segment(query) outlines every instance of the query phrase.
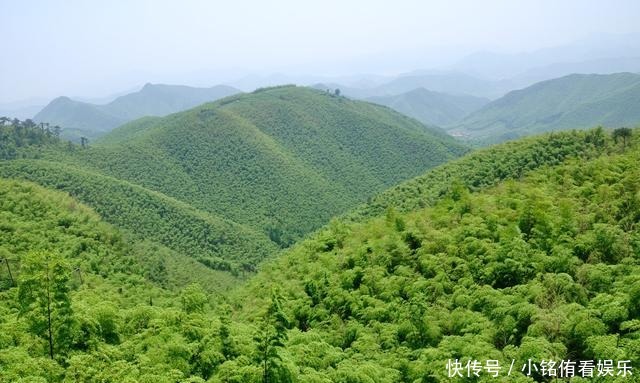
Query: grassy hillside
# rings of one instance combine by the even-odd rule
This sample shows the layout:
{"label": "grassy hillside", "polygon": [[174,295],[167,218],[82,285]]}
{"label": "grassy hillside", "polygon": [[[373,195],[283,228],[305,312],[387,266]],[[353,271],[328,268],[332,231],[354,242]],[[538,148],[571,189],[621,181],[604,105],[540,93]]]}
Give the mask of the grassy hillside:
{"label": "grassy hillside", "polygon": [[457,125],[450,128],[450,132],[467,136],[473,139],[488,142],[495,142],[552,130],[579,128],[587,128],[599,125],[610,127],[633,126],[640,122],[640,111],[635,107],[640,99],[640,75],[629,73],[619,73],[607,75],[572,75],[535,84],[527,88],[511,92],[501,98],[490,103],[467,117]]}
{"label": "grassy hillside", "polygon": [[152,84],[146,84],[140,91],[121,96],[107,104],[99,105],[71,100],[67,97],[56,98],[43,109],[35,115],[34,120],[38,122],[46,122],[63,127],[63,136],[70,139],[77,139],[83,135],[90,138],[95,138],[128,121],[145,116],[161,116],[187,109],[203,103],[215,100],[240,92],[233,88],[221,85],[208,88],[198,88],[174,85]]}
{"label": "grassy hillside", "polygon": [[[334,96],[307,88],[277,87],[225,99],[160,119],[145,119],[133,122],[117,129],[87,150],[62,153],[63,161],[143,186],[185,202],[196,208],[253,228],[267,235],[278,244],[287,245],[325,223],[333,216],[344,212],[390,186],[464,153],[466,149],[441,131],[429,129],[418,122],[384,107]],[[60,159],[60,153],[55,153],[51,158]]]}
{"label": "grassy hillside", "polygon": [[435,92],[422,88],[418,88],[407,92],[392,96],[384,96],[370,97],[367,100],[375,103],[388,106],[399,112],[411,117],[415,118],[427,125],[431,125],[444,126],[454,124],[472,112],[477,110],[489,102],[488,99],[471,96],[461,95],[452,95],[444,93]]}

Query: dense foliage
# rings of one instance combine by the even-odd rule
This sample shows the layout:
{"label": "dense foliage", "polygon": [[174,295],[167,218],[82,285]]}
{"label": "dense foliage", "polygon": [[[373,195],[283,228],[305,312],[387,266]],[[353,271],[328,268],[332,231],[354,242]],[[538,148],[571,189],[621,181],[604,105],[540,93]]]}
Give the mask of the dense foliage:
{"label": "dense foliage", "polygon": [[[445,365],[449,359],[496,359],[506,366],[514,359],[519,367],[507,381],[545,381],[538,373],[526,378],[519,368],[530,359],[606,359],[640,361],[640,169],[640,152],[636,131],[616,133],[617,143],[601,131],[592,131],[598,141],[590,154],[541,167],[516,180],[498,182],[494,179],[471,190],[455,176],[445,192],[424,208],[388,209],[383,214],[363,222],[336,221],[269,262],[251,282],[226,298],[212,298],[197,284],[179,288],[164,257],[155,254],[170,251],[139,243],[100,220],[97,214],[66,195],[21,181],[0,181],[0,256],[12,260],[0,270],[0,382],[207,382],[450,382]],[[563,141],[572,150],[585,145],[584,134],[568,134],[579,142]],[[634,376],[603,381],[639,381],[634,369]],[[474,381],[495,381],[485,374]]]}
{"label": "dense foliage", "polygon": [[[444,197],[432,207],[402,214],[391,209],[383,216],[362,224],[346,225],[337,221],[308,241],[301,243],[268,267],[244,291],[243,317],[270,303],[264,291],[276,288],[282,293],[283,311],[291,323],[284,355],[301,381],[404,382],[450,381],[445,367],[448,359],[497,359],[507,366],[515,359],[518,372],[507,381],[527,381],[519,369],[530,359],[581,360],[590,359],[640,360],[640,234],[637,227],[640,220],[640,152],[637,145],[623,153],[621,144],[610,153],[589,161],[572,159],[566,164],[537,170],[520,181],[508,181],[478,193],[472,193],[461,183],[455,183]],[[602,381],[638,381],[628,377]],[[492,381],[492,377],[484,376],[477,381]],[[545,380],[534,372],[534,380]]]}
{"label": "dense foliage", "polygon": [[416,121],[385,108],[309,89],[289,86],[262,89],[252,94],[235,96],[160,119],[148,118],[125,125],[84,151],[50,153],[50,159],[60,161],[134,183],[182,201],[198,209],[249,227],[263,233],[279,246],[286,246],[326,223],[331,217],[344,212],[390,186],[464,153],[466,149],[442,132],[428,129]]}
{"label": "dense foliage", "polygon": [[513,91],[468,116],[451,130],[468,136],[477,141],[492,143],[543,132],[579,128],[589,128],[599,124],[610,127],[635,126],[640,122],[640,111],[636,106],[640,100],[640,75],[631,73],[618,73],[606,75],[582,75],[576,74],[537,83],[524,89]]}
{"label": "dense foliage", "polygon": [[[168,382],[168,375],[180,376],[171,366],[163,365],[159,358],[170,358],[171,343],[163,350],[156,348],[149,351],[150,359],[137,349],[150,339],[146,330],[150,316],[157,312],[169,317],[179,314],[181,306],[191,311],[193,306],[202,305],[204,293],[196,287],[186,288],[183,305],[179,296],[156,286],[179,287],[175,265],[162,265],[165,260],[158,254],[169,251],[153,246],[133,243],[113,227],[101,221],[97,214],[66,195],[30,183],[0,179],[0,326],[0,382],[96,382],[133,382],[133,371],[144,370],[136,375]],[[125,363],[126,355],[138,354],[144,366]],[[110,361],[115,363],[102,366],[93,360]],[[184,262],[180,267],[189,269],[189,264]]]}
{"label": "dense foliage", "polygon": [[250,229],[204,212],[199,211],[182,202],[136,185],[75,167],[42,160],[15,160],[0,162],[0,177],[24,179],[36,182],[44,186],[65,191],[85,203],[91,206],[107,221],[133,234],[138,238],[153,241],[166,246],[184,255],[189,255],[212,269],[229,271],[237,275],[245,271],[251,271],[259,261],[274,253],[276,248],[267,237]]}
{"label": "dense foliage", "polygon": [[375,196],[366,203],[347,214],[348,219],[360,220],[364,218],[382,215],[390,207],[401,212],[411,211],[428,206],[438,200],[449,191],[453,183],[457,182],[474,191],[496,184],[504,179],[519,179],[531,171],[541,167],[557,165],[570,158],[589,159],[611,151],[617,143],[606,137],[607,133],[601,127],[587,131],[573,131],[552,133],[505,143],[473,152],[468,155],[435,168],[422,175],[393,187]]}

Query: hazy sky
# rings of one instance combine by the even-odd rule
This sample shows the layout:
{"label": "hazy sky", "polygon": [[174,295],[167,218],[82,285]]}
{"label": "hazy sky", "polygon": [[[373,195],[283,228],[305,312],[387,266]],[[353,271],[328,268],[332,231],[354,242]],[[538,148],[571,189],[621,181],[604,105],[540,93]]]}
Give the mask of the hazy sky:
{"label": "hazy sky", "polygon": [[4,57],[0,61],[0,103],[36,97],[108,95],[147,82],[183,83],[194,85],[208,85],[254,73],[310,73],[328,75],[355,73],[392,73],[446,65],[467,54],[484,50],[513,53],[562,44],[594,34],[640,32],[640,0],[601,1],[571,0],[519,1],[513,0],[425,1],[327,0],[317,1],[295,0],[262,1],[234,0],[182,0],[178,1],[108,0],[13,1],[0,0],[0,31]]}

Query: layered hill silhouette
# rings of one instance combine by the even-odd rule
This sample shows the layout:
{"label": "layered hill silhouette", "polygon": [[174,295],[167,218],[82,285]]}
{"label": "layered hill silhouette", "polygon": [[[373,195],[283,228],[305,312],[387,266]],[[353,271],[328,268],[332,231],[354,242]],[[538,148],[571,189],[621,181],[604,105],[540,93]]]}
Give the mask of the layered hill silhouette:
{"label": "layered hill silhouette", "polygon": [[582,75],[576,74],[541,82],[521,90],[512,91],[503,97],[490,103],[463,119],[460,123],[447,129],[453,134],[465,136],[486,142],[496,142],[547,131],[585,128],[601,125],[608,127],[635,126],[640,120],[640,110],[636,107],[640,101],[640,75],[631,73],[619,73],[606,75]]}
{"label": "layered hill silhouette", "polygon": [[453,124],[458,122],[469,114],[479,109],[490,101],[489,99],[465,95],[454,95],[431,91],[424,88],[418,88],[407,92],[391,96],[380,96],[367,98],[366,100],[379,104],[388,106],[399,112],[411,117],[415,118],[427,125],[445,126]]}
{"label": "layered hill silhouette", "polygon": [[265,232],[277,243],[288,244],[327,221],[330,217],[362,202],[379,191],[465,152],[465,148],[441,131],[429,128],[388,108],[335,96],[307,88],[287,86],[260,90],[251,94],[234,96],[160,119],[154,118],[135,121],[115,130],[98,142],[94,148],[68,159],[116,178],[127,180],[186,202],[193,206]]}
{"label": "layered hill silhouette", "polygon": [[[233,96],[165,117],[147,117],[125,124],[85,148],[66,144],[37,146],[15,148],[7,153],[16,160],[0,162],[0,176],[25,179],[53,188],[61,189],[93,208],[112,224],[183,254],[190,255],[209,267],[236,273],[252,270],[260,261],[326,223],[332,217],[358,205],[382,190],[465,153],[467,149],[441,130],[431,128],[386,107],[336,96],[308,88],[284,86]],[[13,133],[24,135],[25,129]]]}
{"label": "layered hill silhouette", "polygon": [[53,100],[43,109],[34,116],[34,120],[38,122],[45,122],[61,126],[65,137],[74,138],[84,135],[90,138],[97,137],[126,122],[145,116],[162,116],[191,108],[202,103],[213,101],[239,92],[236,88],[220,85],[209,88],[200,88],[178,85],[152,84],[148,83],[139,91],[121,96],[107,104],[101,105],[73,100],[67,97],[60,97]]}
{"label": "layered hill silhouette", "polygon": [[367,87],[349,86],[335,82],[317,83],[313,87],[320,89],[334,89],[339,88],[343,94],[353,98],[364,99],[371,97],[388,97],[412,91],[419,88],[423,88],[431,91],[453,95],[468,95],[483,98],[495,99],[503,95],[514,87],[510,80],[486,80],[463,73],[452,71],[422,71],[418,70],[400,75],[381,84]]}

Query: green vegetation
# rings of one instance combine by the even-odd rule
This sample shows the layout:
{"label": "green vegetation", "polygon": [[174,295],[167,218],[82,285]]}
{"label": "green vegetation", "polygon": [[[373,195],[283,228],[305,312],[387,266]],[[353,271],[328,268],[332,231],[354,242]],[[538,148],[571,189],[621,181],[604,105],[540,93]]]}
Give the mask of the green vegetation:
{"label": "green vegetation", "polygon": [[368,217],[380,216],[390,208],[402,212],[411,211],[431,205],[449,192],[455,182],[473,191],[494,185],[506,179],[517,179],[540,167],[557,165],[570,158],[590,159],[612,150],[605,137],[606,133],[601,127],[588,131],[575,131],[551,133],[510,142],[475,151],[461,158],[435,168],[422,175],[393,187],[377,195],[365,204],[348,213],[347,218],[358,221]]}
{"label": "green vegetation", "polygon": [[[385,108],[305,88],[285,86],[261,89],[252,94],[234,96],[160,119],[150,118],[130,123],[117,129],[86,150],[55,152],[50,154],[50,158],[136,184],[182,201],[198,209],[262,232],[279,246],[287,246],[329,221],[332,216],[343,213],[384,189],[464,153],[466,149],[442,132],[426,128],[416,121]],[[91,200],[81,199],[91,205]]]}
{"label": "green vegetation", "polygon": [[126,122],[145,116],[162,116],[191,108],[202,103],[216,100],[240,92],[233,88],[221,85],[209,88],[195,88],[186,86],[155,84],[146,84],[140,91],[121,96],[106,105],[99,105],[83,102],[75,101],[67,97],[57,97],[33,118],[37,121],[47,122],[60,125],[63,129],[63,137],[76,140],[83,136],[95,138]]}
{"label": "green vegetation", "polygon": [[[546,381],[538,374],[525,378],[520,368],[530,359],[607,359],[636,361],[640,359],[640,237],[637,230],[640,219],[640,150],[637,131],[619,131],[612,135],[594,131],[547,136],[520,144],[533,159],[539,154],[534,148],[568,147],[546,160],[551,166],[540,166],[516,180],[498,181],[494,178],[470,190],[461,180],[466,179],[460,159],[448,188],[424,208],[387,209],[383,214],[361,222],[335,221],[266,264],[248,284],[224,298],[213,298],[198,284],[176,287],[167,282],[152,244],[140,244],[99,219],[97,214],[68,196],[22,181],[0,180],[0,256],[11,259],[12,277],[4,267],[0,271],[0,381],[96,382],[442,382],[455,380],[447,376],[446,364],[449,359],[497,359],[506,367],[515,359],[517,368],[508,381]],[[503,148],[516,149],[511,144],[480,153],[519,160]],[[635,375],[610,381],[638,381]],[[484,374],[478,382],[496,380]]]}
{"label": "green vegetation", "polygon": [[457,125],[450,128],[451,132],[467,136],[474,140],[486,143],[492,143],[552,130],[588,128],[600,125],[615,128],[623,126],[636,126],[640,121],[640,112],[636,106],[640,100],[640,75],[629,73],[619,73],[607,75],[573,75],[541,82],[521,90],[512,91],[503,97],[490,103],[467,117]]}
{"label": "green vegetation", "polygon": [[422,88],[418,88],[411,91],[391,96],[379,96],[367,98],[366,100],[375,103],[388,106],[399,112],[416,119],[427,125],[445,126],[455,124],[472,112],[476,111],[489,102],[489,99],[465,95],[452,95],[444,93],[435,92]]}
{"label": "green vegetation", "polygon": [[385,108],[308,89],[286,86],[259,90],[253,94],[234,96],[165,118],[147,117],[118,128],[99,142],[79,145],[61,142],[44,128],[7,125],[2,128],[2,140],[16,144],[7,145],[3,158],[12,161],[0,161],[0,177],[28,180],[50,188],[62,190],[91,207],[107,221],[137,238],[167,247],[183,258],[190,257],[211,269],[229,272],[237,278],[254,271],[259,262],[325,224],[331,217],[345,212],[383,189],[463,153],[466,149],[440,131],[431,131],[416,121]]}
{"label": "green vegetation", "polygon": [[6,160],[18,158],[20,152],[32,147],[39,147],[45,145],[49,145],[58,143],[61,129],[58,125],[52,127],[48,124],[36,124],[31,120],[21,121],[17,119],[10,119],[6,117],[0,117],[0,160]]}
{"label": "green vegetation", "polygon": [[[390,208],[385,215],[357,225],[336,222],[272,262],[241,292],[244,304],[238,318],[255,317],[256,307],[268,307],[271,300],[265,292],[273,288],[281,293],[282,309],[290,324],[283,360],[289,360],[300,381],[402,382],[449,381],[445,367],[448,359],[498,359],[504,367],[516,359],[517,371],[508,381],[527,381],[519,369],[530,359],[594,359],[639,360],[640,330],[637,319],[640,314],[640,238],[637,225],[640,219],[640,173],[637,166],[640,156],[636,140],[632,149],[612,144],[608,137],[609,152],[591,160],[575,159],[554,167],[543,167],[519,181],[508,181],[474,194],[458,182],[432,207],[401,214]],[[545,381],[539,374],[533,373],[536,381]],[[636,376],[622,380],[609,381],[637,381]],[[495,379],[485,375],[479,382]]]}
{"label": "green vegetation", "polygon": [[[200,311],[209,300],[198,285],[187,286],[181,294],[170,291],[185,285],[176,285],[183,273],[204,272],[179,258],[180,265],[163,263],[177,255],[158,246],[135,242],[112,226],[104,223],[96,213],[63,193],[47,190],[37,185],[21,181],[0,179],[0,324],[0,382],[108,382],[144,381],[171,382],[184,376],[179,368],[188,362],[176,358],[176,352],[201,353],[197,350],[187,351],[189,342],[179,344],[169,338],[185,340],[183,335],[168,327],[160,334],[153,330],[163,328],[162,320],[189,326],[193,338],[205,331],[214,332],[216,321],[200,316],[183,317],[185,312]],[[199,356],[193,355],[188,361],[201,364],[202,370],[217,357],[212,349]],[[210,284],[225,274],[208,272]],[[135,361],[126,361],[135,355]],[[157,286],[166,286],[169,290]]]}
{"label": "green vegetation", "polygon": [[267,237],[250,229],[209,214],[199,211],[184,203],[158,193],[133,184],[96,173],[69,166],[41,160],[16,160],[0,162],[0,177],[25,179],[36,182],[44,186],[65,191],[81,201],[91,206],[107,221],[134,234],[137,238],[149,240],[166,246],[182,254],[190,256],[213,269],[227,271],[237,274],[254,269],[257,263],[275,252],[276,248]]}

